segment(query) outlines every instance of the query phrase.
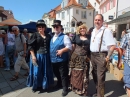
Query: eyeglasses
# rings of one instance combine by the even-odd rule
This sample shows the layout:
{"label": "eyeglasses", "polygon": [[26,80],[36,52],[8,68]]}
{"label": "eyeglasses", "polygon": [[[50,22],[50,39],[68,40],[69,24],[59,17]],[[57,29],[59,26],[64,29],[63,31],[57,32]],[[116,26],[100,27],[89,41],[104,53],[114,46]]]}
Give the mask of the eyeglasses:
{"label": "eyeglasses", "polygon": [[59,26],[53,26],[53,28],[59,28]]}
{"label": "eyeglasses", "polygon": [[12,30],[12,32],[16,32],[18,30]]}
{"label": "eyeglasses", "polygon": [[87,29],[85,28],[80,28],[80,30],[83,29]]}

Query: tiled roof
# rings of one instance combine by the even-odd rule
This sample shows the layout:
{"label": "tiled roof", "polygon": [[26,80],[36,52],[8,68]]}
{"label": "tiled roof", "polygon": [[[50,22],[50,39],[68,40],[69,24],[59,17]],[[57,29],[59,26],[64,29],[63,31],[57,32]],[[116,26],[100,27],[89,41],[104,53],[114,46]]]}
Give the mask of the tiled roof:
{"label": "tiled roof", "polygon": [[[67,6],[65,8],[73,5],[81,7],[82,5],[76,2],[76,0],[69,0]],[[93,8],[94,10],[94,7],[89,3],[91,2],[88,2],[88,6],[85,7],[88,8]],[[61,8],[57,10],[57,11],[61,10]]]}
{"label": "tiled roof", "polygon": [[6,10],[5,10],[1,13],[3,14],[8,17],[7,18],[7,19],[12,18],[14,18],[12,11]]}
{"label": "tiled roof", "polygon": [[61,9],[61,6],[59,4],[57,7],[53,9],[49,12],[48,13],[50,18],[56,18],[56,11]]}
{"label": "tiled roof", "polygon": [[23,24],[21,22],[13,18],[10,18],[8,19],[1,22],[0,21],[0,25],[18,25]]}

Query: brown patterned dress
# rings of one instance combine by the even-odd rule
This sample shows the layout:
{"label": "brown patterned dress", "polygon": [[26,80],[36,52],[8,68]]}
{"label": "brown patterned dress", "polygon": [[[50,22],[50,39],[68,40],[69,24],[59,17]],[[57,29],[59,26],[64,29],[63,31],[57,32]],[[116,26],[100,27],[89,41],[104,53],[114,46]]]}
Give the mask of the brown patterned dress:
{"label": "brown patterned dress", "polygon": [[69,63],[70,69],[71,67],[70,79],[70,83],[72,91],[73,91],[78,94],[83,95],[87,95],[87,92],[89,80],[89,67],[90,51],[90,35],[86,35],[87,39],[88,40],[82,40],[80,39],[80,35],[75,35],[77,36],[74,36],[72,40],[72,44],[75,44],[76,46],[75,50],[74,51],[71,56],[71,58]]}

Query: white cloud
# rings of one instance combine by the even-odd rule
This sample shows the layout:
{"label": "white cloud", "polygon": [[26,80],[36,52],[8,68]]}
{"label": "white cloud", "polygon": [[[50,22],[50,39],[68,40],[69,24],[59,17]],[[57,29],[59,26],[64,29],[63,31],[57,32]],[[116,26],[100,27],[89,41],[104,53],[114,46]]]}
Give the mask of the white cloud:
{"label": "white cloud", "polygon": [[31,19],[26,22],[25,22],[21,24],[26,24],[30,22],[36,22],[38,20],[33,20]]}

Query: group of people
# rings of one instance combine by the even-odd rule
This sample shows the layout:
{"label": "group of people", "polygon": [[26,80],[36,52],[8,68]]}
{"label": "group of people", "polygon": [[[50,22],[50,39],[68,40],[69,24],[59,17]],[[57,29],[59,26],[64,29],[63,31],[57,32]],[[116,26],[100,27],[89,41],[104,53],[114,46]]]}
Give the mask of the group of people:
{"label": "group of people", "polygon": [[[54,30],[54,35],[51,37],[46,31],[46,25],[44,21],[45,20],[38,20],[37,22],[36,29],[37,27],[37,32],[33,34],[28,42],[28,50],[29,48],[31,54],[30,61],[30,70],[29,75],[27,79],[27,86],[32,87],[32,91],[35,92],[40,88],[49,91],[50,89],[51,88],[55,90],[63,88],[62,95],[62,96],[66,96],[68,93],[68,88],[70,84],[70,86],[72,91],[79,95],[83,96],[84,97],[89,97],[88,91],[89,77],[90,61],[91,61],[93,68],[92,73],[94,81],[96,85],[96,91],[94,95],[93,93],[93,97],[104,97],[105,92],[104,87],[105,89],[105,81],[106,65],[115,48],[115,42],[112,33],[108,28],[104,27],[103,26],[103,15],[99,14],[95,16],[94,24],[95,22],[95,27],[92,32],[91,34],[86,32],[88,32],[88,29],[86,25],[81,22],[78,22],[77,30],[75,35],[73,36],[72,40],[66,35],[62,32],[62,28],[61,21],[59,20],[54,20],[54,22],[52,26]],[[57,79],[57,84],[53,88],[54,80],[54,75]],[[70,67],[70,71],[69,70]]]}
{"label": "group of people", "polygon": [[[93,68],[92,73],[93,79],[95,83],[96,87],[96,92],[91,96],[94,97],[104,97],[105,93],[105,79],[106,75],[107,63],[109,60],[115,48],[116,43],[113,37],[112,31],[102,25],[104,20],[102,15],[98,13],[95,17],[94,22],[95,26],[96,27],[91,29],[91,33],[87,33],[88,29],[86,25],[81,22],[77,22],[77,30],[75,35],[71,39],[61,31],[63,30],[60,20],[54,20],[54,22],[52,26],[54,30],[54,35],[52,36],[48,33],[46,31],[47,26],[46,25],[44,21],[45,20],[39,20],[37,21],[36,26],[37,32],[33,33],[29,39],[27,45],[28,43],[28,50],[30,53],[29,67],[26,63],[26,62],[25,58],[27,53],[26,40],[25,36],[20,34],[19,32],[19,28],[16,26],[12,26],[12,30],[15,35],[15,50],[18,57],[17,57],[14,68],[15,68],[15,75],[10,79],[13,81],[18,79],[18,75],[20,71],[21,66],[25,68],[27,71],[26,75],[28,75],[27,80],[27,85],[28,87],[32,87],[32,91],[35,92],[40,88],[40,89],[47,90],[49,93],[53,90],[63,89],[62,94],[62,96],[66,96],[69,92],[68,87],[70,86],[72,91],[79,95],[80,95],[84,97],[90,97],[88,91],[89,78],[90,60]],[[121,47],[125,48],[128,41],[129,44],[129,40],[125,40],[129,38],[130,37],[129,36],[125,36],[123,40]],[[54,75],[57,79],[57,83],[56,86],[54,86]],[[126,89],[130,90],[129,89],[129,84],[130,83],[126,82]],[[0,34],[0,37],[4,37],[4,36]],[[123,50],[119,50],[121,57],[121,51]],[[120,67],[120,63],[119,61],[118,67]],[[129,49],[129,46],[126,48]],[[14,46],[9,47],[10,48]],[[128,72],[125,73],[128,74]],[[125,59],[128,60],[130,59]],[[69,70],[70,67],[70,72]]]}

